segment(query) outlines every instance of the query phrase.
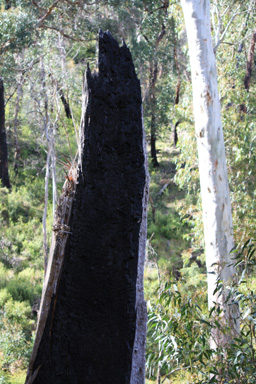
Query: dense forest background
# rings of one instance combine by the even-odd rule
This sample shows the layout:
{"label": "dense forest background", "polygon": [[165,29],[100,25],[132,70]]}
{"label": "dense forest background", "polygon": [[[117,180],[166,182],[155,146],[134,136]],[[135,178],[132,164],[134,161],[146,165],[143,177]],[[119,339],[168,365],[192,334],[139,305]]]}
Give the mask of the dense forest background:
{"label": "dense forest background", "polygon": [[[148,241],[145,274],[145,290],[149,313],[147,359],[147,383],[207,383],[210,371],[214,376],[215,361],[208,344],[209,335],[214,325],[207,310],[207,288],[199,176],[192,104],[192,87],[185,26],[179,1],[171,0],[90,0],[30,0],[0,0],[0,68],[1,80],[0,111],[1,135],[6,134],[8,154],[8,179],[3,179],[0,197],[0,383],[23,383],[33,341],[47,256],[49,251],[55,206],[68,172],[77,162],[78,134],[80,121],[83,74],[88,62],[92,71],[97,71],[97,37],[99,28],[110,31],[120,43],[124,40],[131,51],[142,89],[144,112],[144,122],[147,138],[151,181],[148,214]],[[239,284],[234,288],[241,307],[241,337],[234,341],[233,348],[220,357],[219,365],[225,360],[231,383],[255,383],[255,327],[256,321],[254,264],[256,153],[256,94],[254,49],[256,40],[255,23],[256,7],[255,0],[213,0],[212,5],[212,33],[216,58],[233,216],[234,232],[240,276]]]}

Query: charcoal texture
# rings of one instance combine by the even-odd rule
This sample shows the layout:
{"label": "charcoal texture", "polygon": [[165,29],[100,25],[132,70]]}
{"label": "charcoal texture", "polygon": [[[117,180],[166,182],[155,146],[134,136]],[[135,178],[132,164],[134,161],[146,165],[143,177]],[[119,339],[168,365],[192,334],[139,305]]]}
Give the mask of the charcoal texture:
{"label": "charcoal texture", "polygon": [[71,234],[68,239],[64,257],[64,264],[48,317],[33,369],[38,371],[33,384],[126,384],[130,383],[132,356],[136,324],[136,286],[140,224],[142,217],[142,204],[145,181],[145,176],[140,84],[135,72],[130,52],[124,43],[120,48],[109,32],[99,32],[99,69],[97,73],[86,72],[85,87],[87,98],[87,104],[82,127],[83,134],[82,153],[77,187],[73,204],[70,225]]}

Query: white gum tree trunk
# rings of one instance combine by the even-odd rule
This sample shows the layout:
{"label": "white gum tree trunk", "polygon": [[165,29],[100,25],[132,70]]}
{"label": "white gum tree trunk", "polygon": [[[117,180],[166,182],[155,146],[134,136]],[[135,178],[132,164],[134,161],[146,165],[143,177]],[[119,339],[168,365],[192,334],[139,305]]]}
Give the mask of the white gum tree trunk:
{"label": "white gum tree trunk", "polygon": [[190,57],[192,80],[195,128],[198,146],[199,165],[205,240],[205,248],[208,282],[208,300],[210,309],[214,302],[219,303],[223,310],[223,319],[231,329],[230,335],[224,336],[217,332],[213,334],[212,347],[220,346],[229,341],[239,330],[239,308],[235,305],[231,306],[225,304],[225,292],[220,297],[218,292],[214,294],[218,277],[228,285],[231,279],[235,277],[235,266],[229,266],[232,262],[230,252],[234,245],[231,208],[225,152],[223,132],[221,120],[221,110],[218,89],[216,65],[211,36],[210,11],[210,0],[181,0],[186,26]]}

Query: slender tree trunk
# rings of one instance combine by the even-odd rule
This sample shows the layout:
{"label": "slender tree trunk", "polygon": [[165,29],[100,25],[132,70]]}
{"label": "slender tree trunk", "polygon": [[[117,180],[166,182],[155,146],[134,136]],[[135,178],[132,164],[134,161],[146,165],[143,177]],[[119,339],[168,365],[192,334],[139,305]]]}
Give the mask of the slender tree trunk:
{"label": "slender tree trunk", "polygon": [[[34,110],[38,110],[39,114],[43,119],[43,129],[46,140],[47,156],[45,168],[45,183],[44,206],[43,217],[42,219],[43,223],[42,227],[43,231],[43,248],[44,260],[45,274],[47,268],[48,262],[49,250],[47,234],[47,217],[48,209],[49,189],[49,185],[50,175],[52,178],[52,187],[53,209],[53,217],[54,214],[58,196],[57,195],[56,167],[55,141],[56,127],[58,119],[58,112],[54,124],[52,124],[49,113],[48,94],[47,96],[46,80],[44,64],[42,56],[39,61],[41,66],[41,74],[40,78],[41,84],[40,101],[35,97],[34,92],[33,85],[31,91],[31,95],[34,101]],[[35,114],[35,120],[37,117]],[[43,111],[42,108],[42,103],[43,105]]]}
{"label": "slender tree trunk", "polygon": [[[58,36],[58,45],[60,56],[61,65],[62,73],[62,85],[66,86],[66,75],[67,71],[66,64],[66,56],[65,41],[63,36],[59,33]],[[61,99],[63,105],[65,110],[66,116],[68,119],[72,119],[72,114],[68,100],[65,96],[62,87],[60,87],[57,83],[57,89]]]}
{"label": "slender tree trunk", "polygon": [[248,54],[246,69],[246,73],[244,81],[245,88],[248,92],[249,90],[251,81],[252,71],[253,62],[255,46],[256,38],[256,31],[254,31],[250,42],[250,46]]}
{"label": "slender tree trunk", "polygon": [[210,12],[210,0],[180,0],[184,13],[189,47],[192,77],[195,125],[198,146],[199,166],[205,239],[205,247],[208,282],[208,300],[210,308],[215,301],[224,309],[222,322],[230,327],[230,331],[225,336],[217,330],[212,335],[212,347],[223,346],[239,333],[239,310],[237,306],[226,303],[226,291],[221,295],[215,291],[218,276],[227,285],[234,277],[236,272],[231,259],[230,252],[234,246],[230,196],[227,173],[224,142],[221,118],[221,111],[218,90],[216,66],[211,37]]}
{"label": "slender tree trunk", "polygon": [[[178,40],[176,35],[175,26],[175,21],[173,17],[172,17],[171,21],[172,27],[172,37],[174,46],[173,50],[174,62],[174,66],[176,70],[178,75],[178,79],[176,87],[176,91],[175,100],[174,104],[177,105],[179,104],[180,96],[181,76],[180,75],[180,66],[178,56]],[[178,133],[177,128],[180,123],[179,119],[176,123],[172,122],[173,134],[173,144],[174,148],[176,148],[178,140]]]}
{"label": "slender tree trunk", "polygon": [[44,259],[44,263],[45,273],[46,275],[48,260],[48,252],[47,229],[46,227],[47,217],[48,198],[49,184],[50,170],[51,152],[49,134],[49,123],[48,104],[48,100],[46,90],[45,76],[45,72],[43,58],[41,58],[41,78],[42,90],[41,95],[44,101],[44,130],[47,142],[47,159],[46,163],[45,186],[44,206],[43,221],[43,241]]}
{"label": "slender tree trunk", "polygon": [[52,145],[51,148],[51,165],[52,183],[52,190],[53,208],[53,218],[54,216],[54,215],[58,198],[57,184],[56,173],[56,160],[55,145]]}
{"label": "slender tree trunk", "polygon": [[0,180],[3,186],[8,188],[9,189],[11,188],[10,179],[9,181],[8,162],[8,156],[7,141],[5,125],[5,112],[4,93],[4,89],[3,80],[0,76]]}
{"label": "slender tree trunk", "polygon": [[158,69],[157,62],[155,59],[151,65],[150,72],[151,79],[150,94],[151,121],[150,127],[151,129],[151,135],[150,139],[151,147],[151,156],[153,164],[154,167],[158,167],[159,165],[157,158],[156,145],[156,85]]}
{"label": "slender tree trunk", "polygon": [[100,32],[99,45],[99,71],[93,74],[87,69],[80,134],[81,139],[80,162],[78,169],[71,169],[64,185],[63,192],[57,207],[54,225],[54,232],[41,303],[39,320],[34,347],[28,370],[26,384],[62,384],[66,383],[79,384],[143,384],[145,380],[145,349],[147,316],[143,290],[144,263],[147,231],[146,218],[147,212],[148,178],[146,162],[146,143],[143,130],[142,105],[139,81],[136,76],[130,52],[124,43],[121,49],[109,33]]}
{"label": "slender tree trunk", "polygon": [[[61,61],[62,75],[62,83],[65,89],[66,83],[66,74],[67,72],[66,67],[66,63],[67,59],[66,58],[66,54],[65,41],[63,36],[59,33],[58,38],[59,36],[59,49]],[[78,126],[74,118],[71,106],[68,100],[65,96],[61,88],[59,94],[60,94],[67,118],[73,119],[72,120],[76,136],[77,144],[78,148],[79,146],[79,141]]]}
{"label": "slender tree trunk", "polygon": [[14,169],[17,175],[19,165],[20,151],[20,147],[18,131],[19,122],[18,117],[20,109],[20,105],[23,94],[22,85],[22,78],[17,81],[17,94],[15,106],[15,110],[13,126],[14,130],[15,149],[14,162]]}
{"label": "slender tree trunk", "polygon": [[64,94],[63,90],[57,85],[57,89],[61,99],[62,103],[63,104],[66,116],[68,119],[72,119],[72,116],[70,107],[69,103]]}
{"label": "slender tree trunk", "polygon": [[45,200],[43,222],[44,254],[44,264],[46,269],[48,261],[48,246],[46,226],[47,215],[48,195],[49,185],[50,171],[51,167],[52,183],[53,209],[53,215],[54,215],[56,203],[57,203],[57,194],[56,171],[56,167],[55,144],[55,125],[53,126],[50,120],[49,111],[49,106],[46,86],[45,75],[45,71],[43,58],[41,58],[41,78],[42,90],[41,94],[44,101],[44,129],[45,135],[47,142],[47,160],[46,165],[45,188]]}
{"label": "slender tree trunk", "polygon": [[[177,128],[180,123],[180,121],[178,121],[174,124],[173,125],[173,143],[174,148],[176,148],[178,140],[178,135]],[[179,101],[180,93],[180,85],[181,85],[179,69],[178,72],[179,73],[178,82],[176,88],[175,105],[178,105]]]}
{"label": "slender tree trunk", "polygon": [[[157,104],[156,95],[156,85],[158,73],[158,64],[155,56],[150,66],[150,91],[149,98],[150,96],[151,119],[150,129],[151,131],[151,138],[150,142],[151,146],[151,154],[152,162],[154,167],[158,167],[159,165],[157,158],[156,143],[156,133],[157,129],[156,124],[156,102]],[[165,25],[162,25],[162,29],[157,38],[154,49],[155,50],[154,54],[156,54],[158,47],[166,32]],[[167,0],[164,4],[164,8],[167,12],[167,10],[169,3]]]}
{"label": "slender tree trunk", "polygon": [[43,222],[43,242],[44,262],[44,266],[45,272],[46,274],[48,259],[48,251],[47,232],[46,223],[47,217],[48,197],[49,183],[49,179],[50,171],[49,173],[50,167],[50,149],[48,148],[46,165],[45,180],[45,190],[44,203]]}
{"label": "slender tree trunk", "polygon": [[180,121],[176,122],[173,126],[173,141],[174,145],[173,143],[174,148],[176,148],[178,140],[178,137],[177,128],[180,123]]}

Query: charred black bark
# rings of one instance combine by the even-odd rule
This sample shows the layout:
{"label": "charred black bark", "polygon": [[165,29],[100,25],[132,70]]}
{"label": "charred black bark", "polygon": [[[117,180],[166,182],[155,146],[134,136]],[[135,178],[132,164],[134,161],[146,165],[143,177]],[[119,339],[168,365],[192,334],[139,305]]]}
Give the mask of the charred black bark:
{"label": "charred black bark", "polygon": [[[135,73],[130,52],[124,43],[121,48],[110,34],[101,32],[99,39],[99,72],[91,74],[90,69],[87,70],[85,83],[86,95],[86,110],[81,127],[82,150],[78,178],[69,226],[60,226],[60,232],[71,232],[66,245],[62,270],[51,299],[50,307],[42,336],[30,365],[26,384],[130,384],[136,325],[136,287],[140,234],[143,215],[143,199],[146,180],[142,122],[140,85]],[[135,384],[143,381],[131,381]]]}
{"label": "charred black bark", "polygon": [[0,178],[1,182],[4,187],[11,188],[10,179],[9,181],[8,164],[8,155],[7,142],[5,124],[5,114],[4,93],[4,89],[3,80],[4,79],[0,78]]}
{"label": "charred black bark", "polygon": [[68,119],[72,119],[72,116],[70,108],[68,101],[65,96],[63,91],[59,86],[57,89],[61,99],[63,105],[65,110],[66,116]]}

